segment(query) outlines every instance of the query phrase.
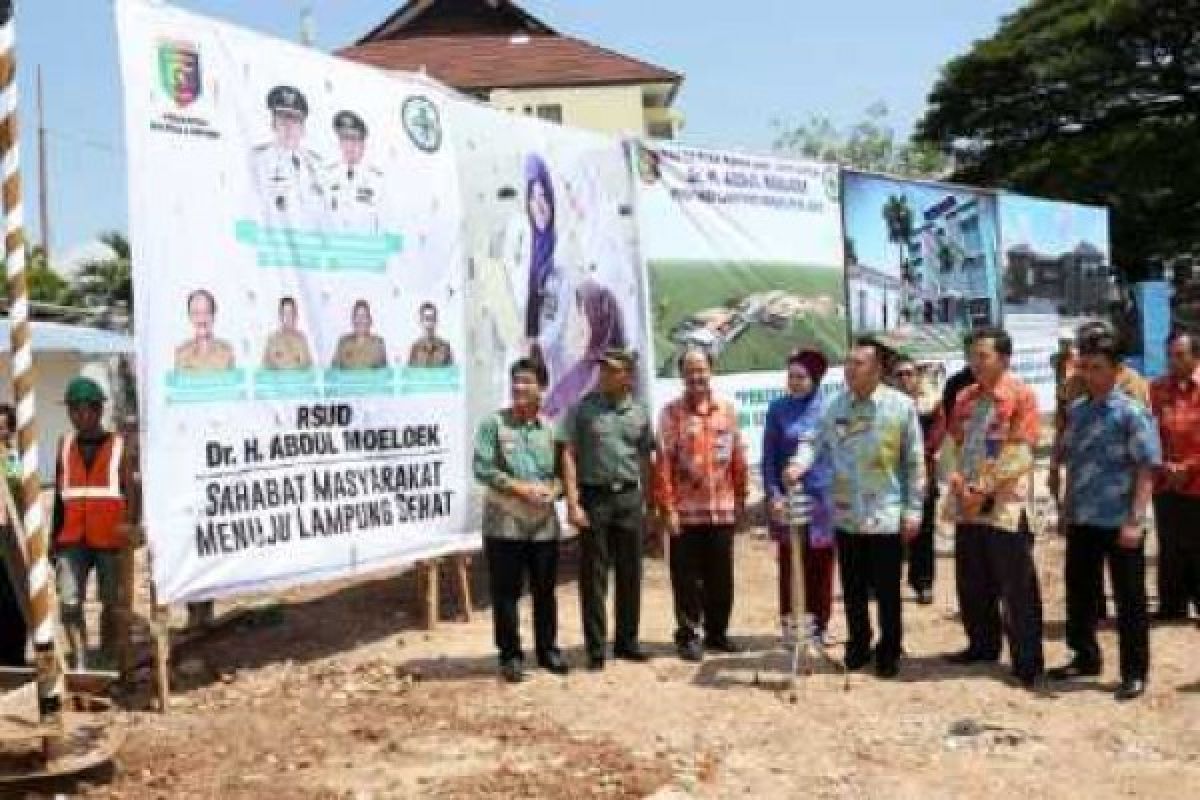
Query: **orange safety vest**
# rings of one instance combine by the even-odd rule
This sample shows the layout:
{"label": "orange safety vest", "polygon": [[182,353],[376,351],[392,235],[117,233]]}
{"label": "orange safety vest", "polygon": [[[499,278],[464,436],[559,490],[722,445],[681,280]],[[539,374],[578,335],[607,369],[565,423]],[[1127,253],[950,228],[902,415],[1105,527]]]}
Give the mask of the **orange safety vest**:
{"label": "orange safety vest", "polygon": [[126,520],[126,502],[121,492],[120,469],[124,447],[123,437],[112,433],[99,448],[90,469],[86,467],[74,433],[62,439],[60,455],[60,495],[64,510],[62,526],[58,533],[58,545],[64,547],[81,543],[94,549],[119,549],[125,545],[125,534],[122,527]]}

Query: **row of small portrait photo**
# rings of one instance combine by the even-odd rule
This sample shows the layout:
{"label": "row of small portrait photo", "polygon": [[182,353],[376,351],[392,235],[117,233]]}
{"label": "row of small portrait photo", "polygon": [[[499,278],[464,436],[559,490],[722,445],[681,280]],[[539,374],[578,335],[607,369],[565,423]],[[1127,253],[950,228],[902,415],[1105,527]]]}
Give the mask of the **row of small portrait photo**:
{"label": "row of small portrait photo", "polygon": [[[207,289],[199,288],[190,292],[187,298],[187,313],[193,336],[174,348],[174,370],[182,372],[210,372],[237,369],[236,349],[226,340],[217,335],[218,304],[215,295]],[[266,336],[258,366],[265,370],[307,370],[315,368],[317,363],[308,336],[299,326],[300,315],[297,299],[286,295],[278,300],[278,327]],[[384,337],[373,332],[374,321],[369,301],[358,298],[351,308],[351,330],[339,336],[333,352],[327,362],[330,369],[347,370],[383,369],[391,365]],[[403,366],[419,368],[438,368],[454,366],[453,349],[449,343],[438,335],[438,307],[427,300],[420,305],[418,315],[420,332],[408,348],[407,359],[395,363]]]}

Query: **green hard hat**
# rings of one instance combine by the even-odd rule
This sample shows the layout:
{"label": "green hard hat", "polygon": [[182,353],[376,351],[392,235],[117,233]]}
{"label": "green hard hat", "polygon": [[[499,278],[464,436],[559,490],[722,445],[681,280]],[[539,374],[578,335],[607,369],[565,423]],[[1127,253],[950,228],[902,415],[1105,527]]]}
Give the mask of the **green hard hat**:
{"label": "green hard hat", "polygon": [[103,405],[106,399],[104,392],[100,385],[87,377],[79,376],[70,381],[65,392],[65,402],[68,407],[89,404]]}

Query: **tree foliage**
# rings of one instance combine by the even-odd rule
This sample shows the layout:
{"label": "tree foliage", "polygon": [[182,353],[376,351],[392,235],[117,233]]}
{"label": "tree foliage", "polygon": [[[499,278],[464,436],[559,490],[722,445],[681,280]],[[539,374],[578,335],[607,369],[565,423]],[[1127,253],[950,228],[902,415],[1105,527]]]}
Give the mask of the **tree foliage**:
{"label": "tree foliage", "polygon": [[946,65],[929,98],[929,106],[916,131],[918,140],[955,154],[955,180],[1110,207],[1114,262],[1136,278],[1154,261],[1200,251],[1200,0],[1035,0],[1003,20],[997,32]]}
{"label": "tree foliage", "polygon": [[889,111],[885,103],[872,104],[866,111],[864,119],[849,127],[839,128],[827,117],[812,114],[807,122],[795,125],[776,123],[777,134],[773,146],[776,151],[783,154],[837,163],[862,170],[888,173],[904,177],[930,178],[944,175],[951,162],[938,148],[927,143],[899,140],[889,121]]}
{"label": "tree foliage", "polygon": [[125,236],[115,230],[100,234],[99,239],[112,253],[110,257],[90,260],[82,265],[72,284],[69,294],[70,304],[86,308],[103,308],[126,314],[132,314],[133,304],[132,268],[130,245]]}
{"label": "tree foliage", "polygon": [[[50,266],[46,253],[40,246],[26,246],[26,279],[31,302],[57,305],[66,302],[69,289],[67,282]],[[6,275],[4,280],[0,282],[0,293],[6,300],[10,296]]]}

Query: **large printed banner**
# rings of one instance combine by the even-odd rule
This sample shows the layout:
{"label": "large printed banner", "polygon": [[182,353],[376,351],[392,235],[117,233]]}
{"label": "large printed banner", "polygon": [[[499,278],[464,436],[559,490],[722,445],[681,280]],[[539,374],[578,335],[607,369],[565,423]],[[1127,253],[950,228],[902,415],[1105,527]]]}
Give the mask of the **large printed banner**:
{"label": "large printed banner", "polygon": [[942,357],[961,354],[963,333],[968,329],[1000,323],[1001,313],[997,274],[998,238],[995,201],[991,194],[931,183],[920,183],[849,171],[843,174],[846,275],[852,329],[856,335],[871,334],[910,354]]}
{"label": "large printed banner", "polygon": [[679,353],[696,346],[713,354],[716,366],[715,390],[736,402],[752,459],[757,460],[766,408],[770,400],[784,392],[786,356],[797,347],[819,348],[834,363],[841,363],[848,345],[837,166],[820,163],[688,148],[658,143],[630,143],[630,160],[638,188],[638,232],[648,283],[649,316],[652,321],[655,377],[655,405],[661,407],[681,391],[677,367]]}
{"label": "large printed banner", "polygon": [[463,353],[464,282],[457,180],[442,98],[430,88],[160,5],[122,0],[117,7],[126,109],[140,391],[144,417],[143,466],[145,509],[158,597],[172,602],[248,592],[393,567],[476,544],[465,530],[466,453]]}
{"label": "large printed banner", "polygon": [[999,196],[1002,278],[1005,325],[1013,334],[1019,371],[1036,388],[1044,411],[1054,408],[1054,375],[1050,357],[1056,352],[1059,330],[1073,330],[1086,320],[1107,313],[1109,257],[1108,214],[1106,209],[1005,193]]}
{"label": "large printed banner", "polygon": [[622,347],[648,357],[633,209],[632,185],[620,143],[610,137],[572,129],[470,103],[457,103],[450,109],[463,196],[468,254],[471,266],[469,344],[470,413],[472,421],[508,402],[508,365],[521,355],[539,357],[547,367],[549,382],[544,411],[556,420],[597,384],[600,359],[607,348]]}

